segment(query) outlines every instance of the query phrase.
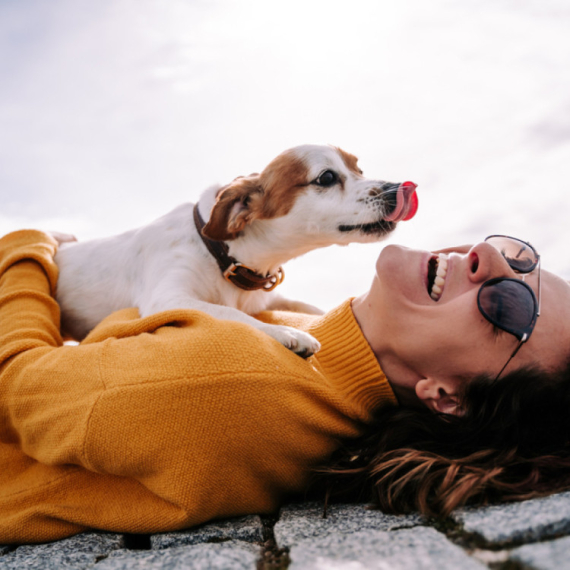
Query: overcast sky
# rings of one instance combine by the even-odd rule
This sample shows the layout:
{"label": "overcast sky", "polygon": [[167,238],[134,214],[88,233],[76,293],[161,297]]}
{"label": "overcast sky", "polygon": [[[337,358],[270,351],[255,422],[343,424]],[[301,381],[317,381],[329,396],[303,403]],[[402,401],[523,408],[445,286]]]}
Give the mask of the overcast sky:
{"label": "overcast sky", "polygon": [[[570,257],[564,249],[570,241],[568,188],[570,177],[570,4],[567,0],[375,0],[336,1],[204,0],[0,0],[0,235],[20,227],[35,227],[73,232],[81,239],[116,233],[148,222],[185,201],[195,201],[206,186],[258,170],[285,148],[304,143],[331,143],[356,154],[366,175],[395,181],[412,180],[417,183],[421,207],[415,219],[401,225],[389,241],[427,249],[479,240],[491,233],[509,233],[533,242],[543,255],[544,265],[570,278]],[[324,249],[289,264],[282,293],[328,308],[367,288],[381,244]]]}

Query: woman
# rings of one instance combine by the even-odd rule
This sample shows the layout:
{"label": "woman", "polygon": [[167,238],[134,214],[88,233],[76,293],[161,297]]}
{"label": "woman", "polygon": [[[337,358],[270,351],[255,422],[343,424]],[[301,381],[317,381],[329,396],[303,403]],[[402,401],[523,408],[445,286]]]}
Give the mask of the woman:
{"label": "woman", "polygon": [[[526,499],[570,488],[570,284],[549,272],[541,272],[539,256],[527,243],[495,236],[482,243],[452,250],[437,303],[424,294],[426,258],[434,260],[430,253],[386,247],[378,260],[376,277],[369,293],[353,302],[354,312],[402,406],[380,411],[363,436],[349,442],[340,449],[325,472],[329,475],[329,491],[344,498],[372,499],[386,512],[404,512],[416,509],[430,515],[446,515],[456,507],[466,503]],[[419,399],[426,406],[415,407]]]}
{"label": "woman", "polygon": [[[505,425],[536,415],[522,397],[511,403],[500,395],[518,382],[519,370],[531,367],[539,372],[525,373],[521,386],[541,395],[542,414],[553,417],[566,432],[567,414],[557,408],[567,396],[566,346],[570,346],[570,286],[550,273],[543,272],[539,319],[536,297],[540,269],[533,251],[522,244],[526,266],[517,266],[502,246],[518,242],[486,242],[450,253],[447,262],[429,253],[389,246],[379,256],[377,275],[368,293],[322,316],[264,313],[260,319],[304,328],[322,342],[321,352],[305,361],[256,330],[239,323],[218,321],[198,311],[168,311],[141,320],[134,309],[120,311],[102,322],[79,347],[63,346],[59,332],[59,311],[53,297],[58,271],[52,260],[57,244],[51,237],[36,231],[21,231],[0,239],[0,513],[0,544],[52,540],[92,528],[123,532],[155,532],[188,527],[218,517],[274,511],[285,496],[305,490],[311,472],[337,449],[331,476],[332,491],[373,490],[381,505],[395,511],[412,507],[445,512],[475,495],[488,498],[504,483],[489,467],[501,452],[509,454],[504,463],[520,461],[509,440],[497,440],[497,413],[506,413]],[[566,461],[567,443],[565,437],[552,433],[549,455],[558,454],[554,466]],[[477,469],[490,479],[488,486],[481,476],[472,486],[464,477],[465,469]],[[507,321],[504,314],[517,315],[531,303],[530,322]],[[539,493],[569,486],[568,477],[555,485],[549,478]],[[518,303],[508,312],[497,310],[497,300]],[[524,426],[514,425],[527,442],[535,437]],[[511,329],[509,333],[496,332],[488,319]],[[523,489],[543,480],[531,474]],[[440,502],[452,487],[453,499]],[[440,291],[430,289],[434,275]],[[418,471],[425,474],[418,487]]]}

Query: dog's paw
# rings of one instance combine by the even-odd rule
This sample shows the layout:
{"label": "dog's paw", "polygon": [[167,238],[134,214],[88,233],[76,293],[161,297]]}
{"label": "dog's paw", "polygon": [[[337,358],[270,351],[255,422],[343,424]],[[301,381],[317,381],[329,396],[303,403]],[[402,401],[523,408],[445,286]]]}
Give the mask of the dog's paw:
{"label": "dog's paw", "polygon": [[321,345],[314,337],[309,334],[287,326],[275,325],[269,325],[264,331],[287,348],[304,358],[307,358],[320,350]]}

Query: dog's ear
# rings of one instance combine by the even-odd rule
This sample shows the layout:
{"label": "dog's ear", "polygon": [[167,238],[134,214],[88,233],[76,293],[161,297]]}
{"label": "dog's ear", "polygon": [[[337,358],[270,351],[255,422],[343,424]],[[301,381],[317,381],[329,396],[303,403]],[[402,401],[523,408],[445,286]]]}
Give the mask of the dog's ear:
{"label": "dog's ear", "polygon": [[259,217],[263,193],[258,173],[249,176],[237,178],[230,184],[219,191],[208,221],[202,231],[203,235],[214,240],[225,241],[235,239],[247,224]]}

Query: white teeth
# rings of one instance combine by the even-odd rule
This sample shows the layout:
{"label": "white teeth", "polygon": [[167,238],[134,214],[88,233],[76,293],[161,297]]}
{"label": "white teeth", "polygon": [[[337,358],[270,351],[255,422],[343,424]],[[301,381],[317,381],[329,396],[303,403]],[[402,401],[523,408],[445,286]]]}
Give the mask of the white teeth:
{"label": "white teeth", "polygon": [[447,273],[448,261],[448,255],[441,253],[443,254],[439,254],[438,261],[438,265],[435,279],[434,284],[431,291],[430,296],[434,301],[438,301],[440,298],[444,288]]}

